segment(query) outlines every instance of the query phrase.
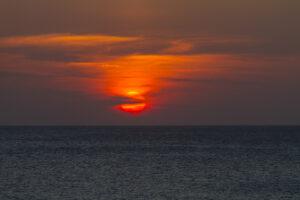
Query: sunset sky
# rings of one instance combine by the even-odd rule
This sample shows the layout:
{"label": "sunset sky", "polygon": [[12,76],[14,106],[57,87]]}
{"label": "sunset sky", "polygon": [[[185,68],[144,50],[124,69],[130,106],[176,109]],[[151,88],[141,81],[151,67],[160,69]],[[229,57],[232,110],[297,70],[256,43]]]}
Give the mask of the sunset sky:
{"label": "sunset sky", "polygon": [[261,125],[300,124],[300,0],[113,0],[0,0],[0,125],[245,125]]}

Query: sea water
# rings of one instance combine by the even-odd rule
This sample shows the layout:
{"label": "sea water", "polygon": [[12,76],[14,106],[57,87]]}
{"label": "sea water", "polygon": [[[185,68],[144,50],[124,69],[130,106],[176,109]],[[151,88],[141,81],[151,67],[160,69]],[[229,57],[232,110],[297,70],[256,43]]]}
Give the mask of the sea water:
{"label": "sea water", "polygon": [[255,200],[300,199],[300,127],[231,127],[212,126],[208,127],[0,127],[0,200],[126,200],[137,199],[145,200]]}

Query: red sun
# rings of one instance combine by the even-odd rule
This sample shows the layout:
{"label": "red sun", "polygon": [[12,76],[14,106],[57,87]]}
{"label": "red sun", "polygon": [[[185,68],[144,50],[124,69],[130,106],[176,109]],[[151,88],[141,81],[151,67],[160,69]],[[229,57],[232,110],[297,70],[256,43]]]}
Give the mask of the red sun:
{"label": "red sun", "polygon": [[133,114],[138,114],[146,110],[147,106],[147,104],[145,103],[134,103],[130,104],[122,104],[117,107],[120,110],[124,112],[130,113]]}

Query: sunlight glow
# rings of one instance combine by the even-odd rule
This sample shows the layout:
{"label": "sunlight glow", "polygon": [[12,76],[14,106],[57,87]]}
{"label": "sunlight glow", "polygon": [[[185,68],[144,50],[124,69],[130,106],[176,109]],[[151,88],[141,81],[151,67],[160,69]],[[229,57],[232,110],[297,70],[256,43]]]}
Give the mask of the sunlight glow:
{"label": "sunlight glow", "polygon": [[[223,63],[227,55],[194,54],[190,51],[194,48],[193,40],[177,39],[155,40],[140,36],[135,37],[106,35],[99,34],[94,35],[62,34],[48,34],[46,35],[18,36],[0,38],[0,47],[8,48],[15,47],[21,48],[34,47],[42,48],[46,53],[49,50],[60,53],[54,54],[49,54],[51,59],[45,61],[42,59],[35,61],[37,67],[30,65],[33,71],[42,64],[47,65],[55,65],[54,68],[58,71],[62,70],[63,78],[56,81],[68,88],[80,90],[84,92],[89,92],[102,98],[106,97],[110,98],[113,103],[112,108],[129,113],[141,113],[146,110],[151,104],[151,108],[159,108],[160,106],[178,100],[174,91],[192,83],[188,80],[198,80],[200,75],[203,77],[214,76],[219,73],[220,69],[212,66],[219,61]],[[27,55],[22,59],[27,59],[33,62],[30,58],[35,56],[35,50],[32,55],[30,49]],[[152,42],[162,45],[159,49],[153,47]],[[166,94],[164,89],[174,90]],[[141,51],[141,48],[150,50],[145,52]],[[66,52],[59,56],[55,59],[61,52]],[[230,62],[226,65],[233,65]],[[223,42],[217,40],[212,41]]]}
{"label": "sunlight glow", "polygon": [[147,108],[147,104],[145,103],[134,103],[130,104],[122,104],[116,107],[120,110],[124,112],[130,113],[133,114],[138,114],[145,110]]}

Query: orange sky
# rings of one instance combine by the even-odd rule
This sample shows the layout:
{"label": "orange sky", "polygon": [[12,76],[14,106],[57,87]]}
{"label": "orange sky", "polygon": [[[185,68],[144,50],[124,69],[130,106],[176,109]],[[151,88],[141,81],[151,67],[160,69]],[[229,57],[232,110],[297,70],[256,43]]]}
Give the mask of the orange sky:
{"label": "orange sky", "polygon": [[[146,49],[148,40],[160,43],[165,43],[165,47],[151,53],[126,53],[118,55],[108,52],[106,56],[99,56],[96,52],[90,51],[86,53],[76,55],[80,61],[60,62],[52,59],[50,63],[55,65],[56,68],[65,68],[71,71],[80,68],[79,73],[87,73],[94,74],[95,77],[86,79],[78,78],[78,81],[86,87],[80,90],[84,93],[91,93],[96,96],[101,97],[101,95],[112,98],[123,99],[113,107],[126,112],[137,114],[159,105],[167,104],[168,100],[164,95],[157,95],[160,91],[178,87],[176,82],[170,83],[169,79],[179,79],[187,76],[190,77],[195,76],[197,77],[221,73],[213,68],[207,69],[202,65],[208,62],[214,62],[225,59],[226,55],[208,55],[188,54],[188,51],[192,50],[193,46],[192,42],[181,40],[158,40],[139,37],[120,37],[104,35],[71,35],[65,34],[59,35],[48,35],[8,37],[0,40],[0,45],[12,48],[37,48],[44,50],[55,49],[66,53],[75,49],[82,51],[99,47],[104,47],[109,51],[116,51],[120,50],[120,46],[125,45],[131,49],[135,49],[136,42],[142,43]],[[59,87],[70,89],[77,87],[78,83],[67,85],[61,83]],[[43,69],[33,68],[31,73],[51,73],[51,70],[48,72]],[[68,80],[68,73],[62,79]],[[34,66],[26,67],[27,72]],[[14,61],[21,60],[25,58],[18,58]],[[14,69],[18,71],[21,69]]]}
{"label": "orange sky", "polygon": [[[299,64],[300,30],[295,23],[300,19],[296,1],[289,0],[284,2],[275,0],[245,1],[230,0],[225,2],[188,0],[183,2],[148,0],[135,0],[91,1],[75,0],[70,2],[30,0],[26,3],[3,0],[0,4],[0,22],[4,25],[0,32],[0,108],[4,111],[0,115],[0,124],[131,124],[135,125],[160,124],[287,124],[299,123],[299,104],[300,96],[297,91],[299,83]],[[54,11],[57,14],[50,19],[48,14]]]}

